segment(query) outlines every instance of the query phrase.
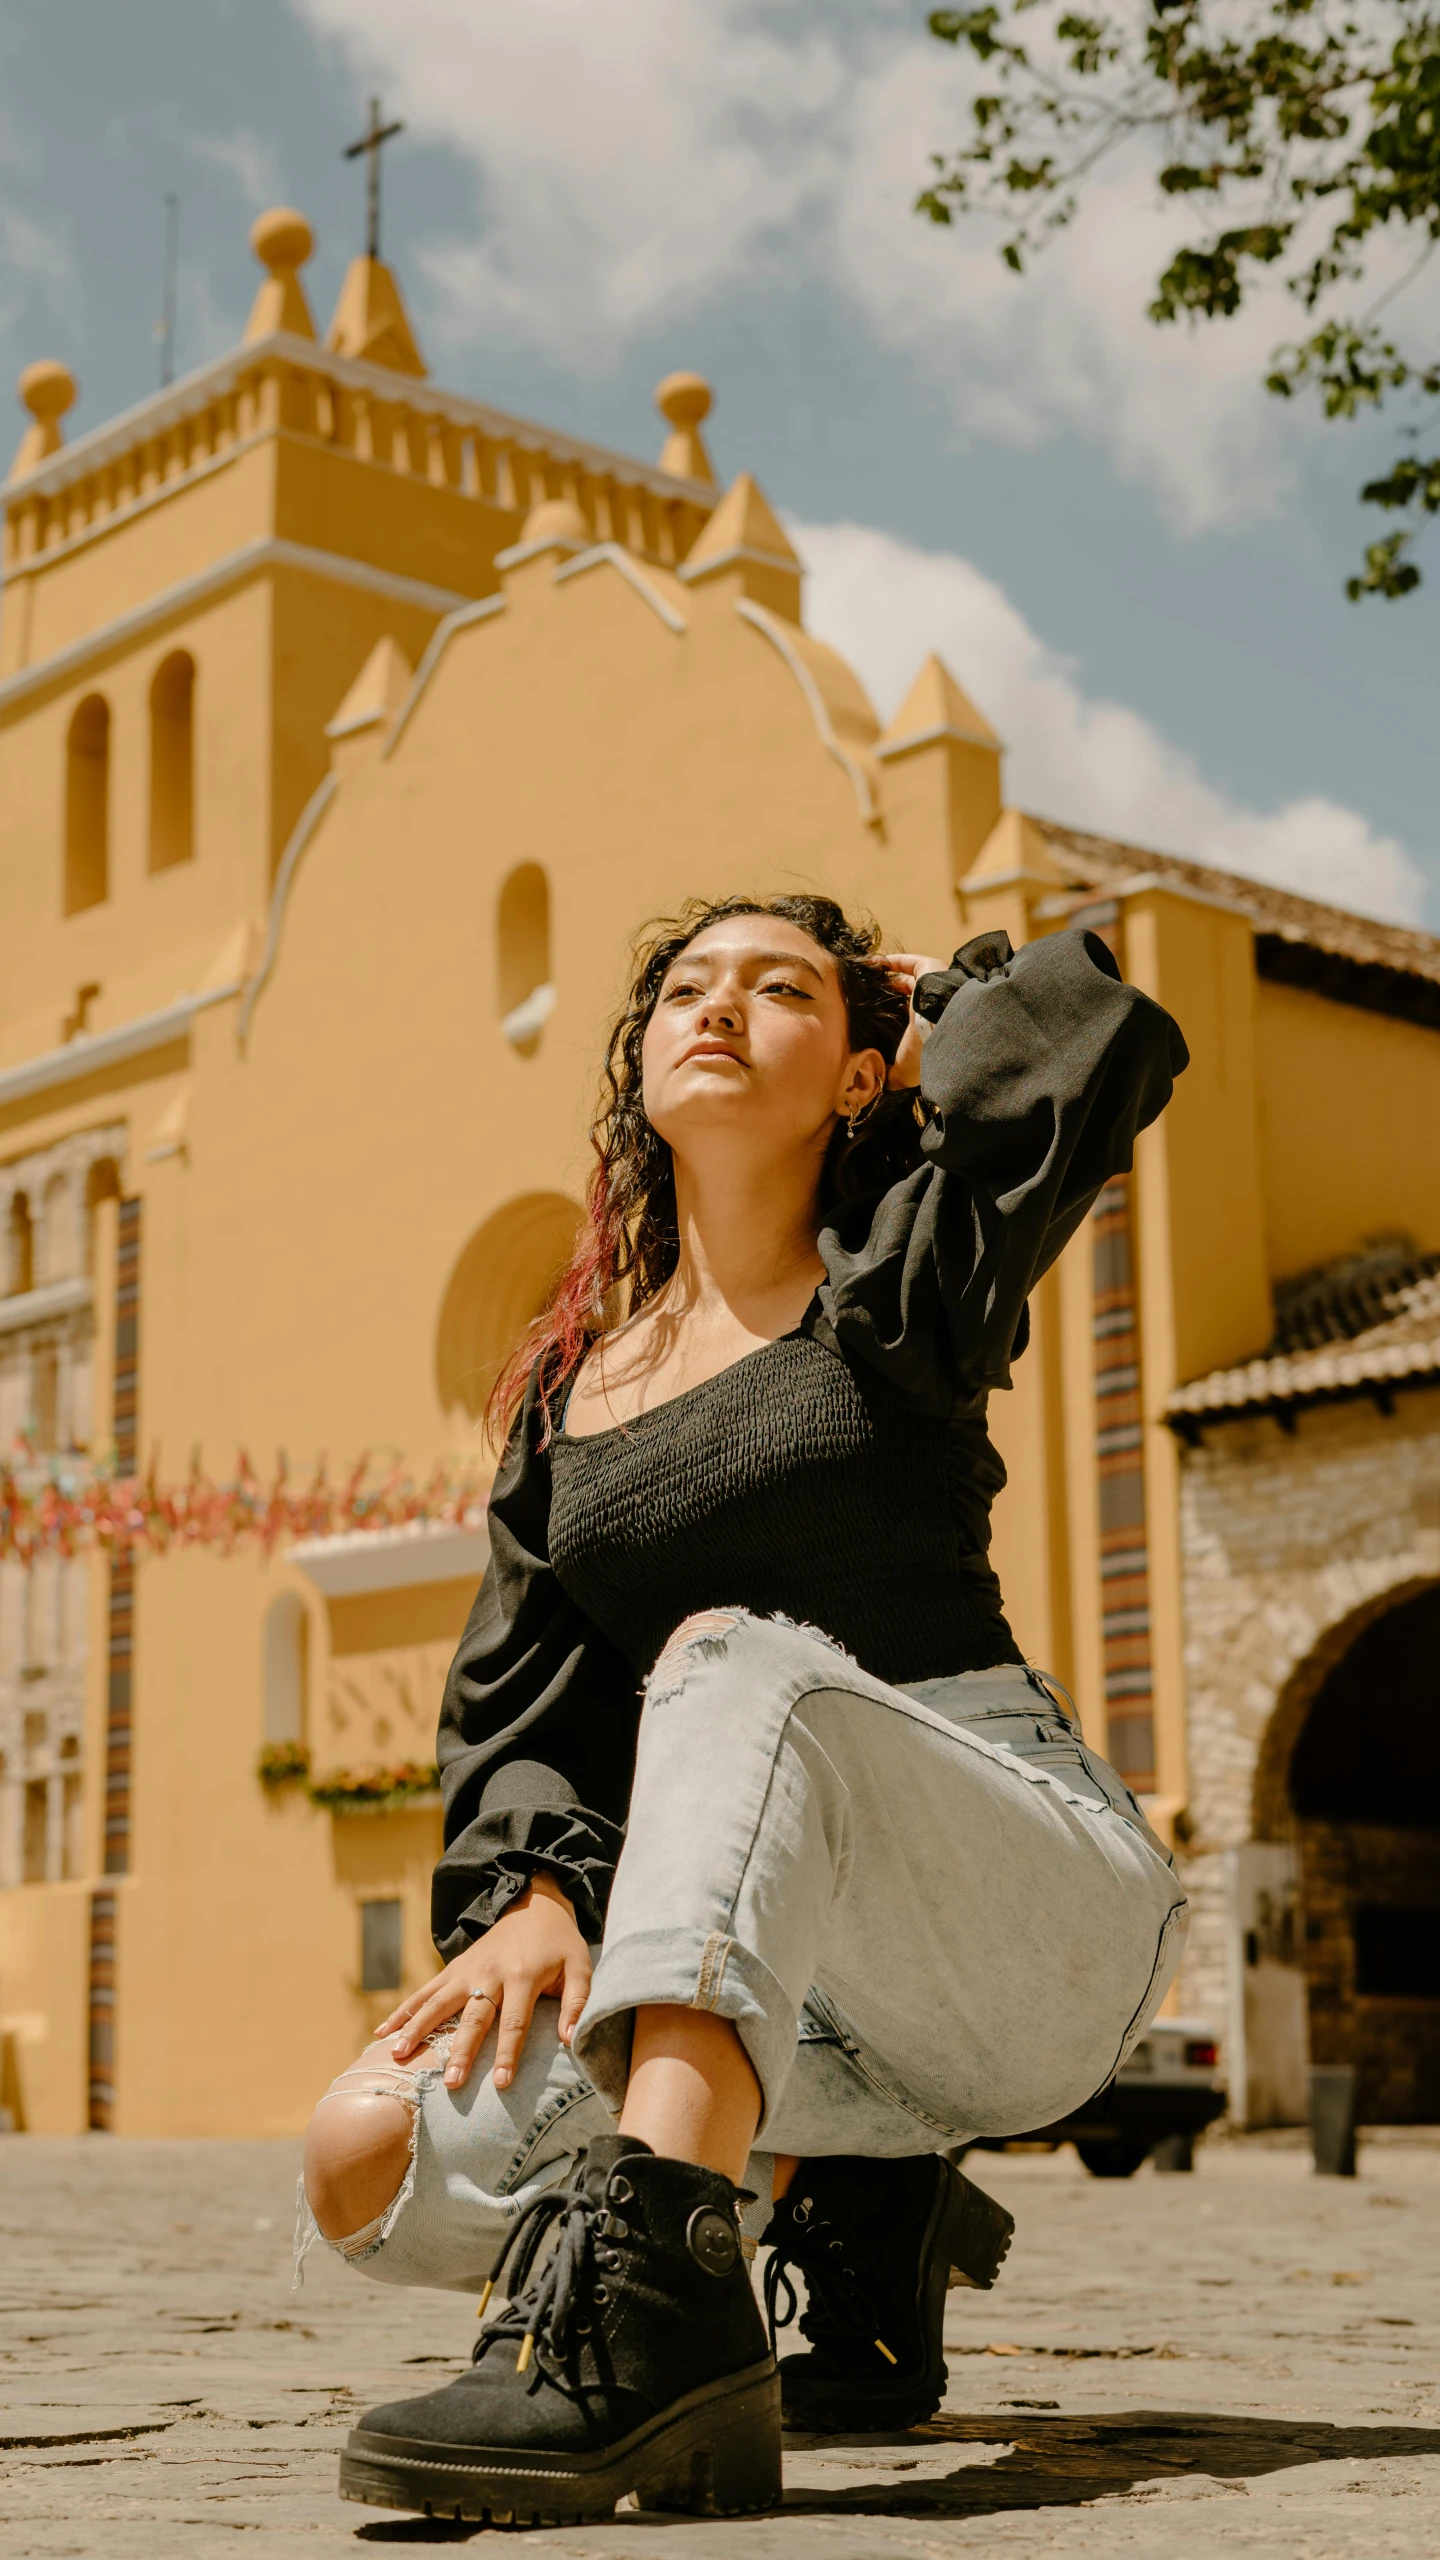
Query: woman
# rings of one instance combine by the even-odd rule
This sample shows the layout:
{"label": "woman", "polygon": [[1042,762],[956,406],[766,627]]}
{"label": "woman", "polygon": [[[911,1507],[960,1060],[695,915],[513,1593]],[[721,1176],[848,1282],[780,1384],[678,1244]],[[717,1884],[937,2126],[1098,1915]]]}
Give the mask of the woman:
{"label": "woman", "polygon": [[490,1505],[491,1562],[448,1683],[440,1732],[447,1821],[432,1911],[444,1972],[400,2006],[315,2113],[304,2183],[323,2236],[376,2278],[509,2291],[460,2381],[368,2415],[342,2462],[345,2495],[497,2521],[606,2515],[627,2491],[646,2505],[741,2513],[779,2495],[780,2381],[750,2287],[743,2232],[772,2244],[771,2316],[789,2264],[806,2274],[812,2353],[785,2359],[785,2416],[810,2428],[910,2425],[940,2402],[943,2293],[952,2261],[988,2282],[1004,2238],[965,2227],[979,2200],[941,2155],[948,2144],[1056,2120],[1103,2085],[1160,2000],[1178,1957],[1184,1905],[1170,1862],[1131,1798],[1017,1651],[987,1559],[989,1506],[1004,1474],[986,1433],[986,1401],[1027,1336],[1026,1297],[1167,1099],[1186,1049],[1170,1017],[1126,984],[1097,935],[1065,931],[1014,954],[1003,932],[973,940],[950,965],[889,953],[820,896],[693,905],[647,942],[611,1045],[589,1212],[569,1272],[498,1389],[510,1433]]}

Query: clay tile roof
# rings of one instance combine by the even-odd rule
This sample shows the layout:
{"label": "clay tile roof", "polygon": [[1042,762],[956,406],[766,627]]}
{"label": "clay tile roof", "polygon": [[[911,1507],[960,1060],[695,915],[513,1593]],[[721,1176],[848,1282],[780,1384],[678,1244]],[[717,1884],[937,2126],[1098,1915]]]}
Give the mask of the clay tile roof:
{"label": "clay tile roof", "polygon": [[[1113,890],[1139,875],[1157,877],[1242,910],[1255,924],[1260,974],[1306,985],[1368,1007],[1440,1025],[1440,936],[1350,913],[1240,875],[1034,818],[1030,822],[1039,830],[1058,868],[1078,889]],[[1389,990],[1380,982],[1380,972],[1391,973]]]}
{"label": "clay tile roof", "polygon": [[1353,1340],[1405,1311],[1407,1290],[1440,1271],[1440,1253],[1420,1254],[1412,1238],[1400,1235],[1376,1237],[1358,1250],[1275,1284],[1275,1333],[1267,1349],[1271,1355],[1318,1349],[1329,1343]]}
{"label": "clay tile roof", "polygon": [[[1277,1349],[1237,1367],[1214,1372],[1175,1390],[1167,1401],[1166,1417],[1183,1438],[1196,1438],[1201,1424],[1266,1410],[1285,1416],[1307,1405],[1373,1397],[1384,1410],[1396,1389],[1440,1380],[1440,1255],[1430,1255],[1395,1277],[1381,1298],[1390,1311],[1358,1332],[1334,1334],[1304,1348]],[[1337,1327],[1358,1303],[1353,1287],[1347,1301],[1344,1283],[1338,1285],[1331,1312]],[[1312,1333],[1323,1317],[1318,1289],[1310,1301]],[[1281,1296],[1277,1336],[1283,1336],[1288,1311]]]}

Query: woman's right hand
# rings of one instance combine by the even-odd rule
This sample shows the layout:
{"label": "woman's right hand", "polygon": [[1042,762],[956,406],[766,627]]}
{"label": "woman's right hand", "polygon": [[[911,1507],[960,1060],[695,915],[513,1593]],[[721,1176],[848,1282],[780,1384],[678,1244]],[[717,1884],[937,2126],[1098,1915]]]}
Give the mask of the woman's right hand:
{"label": "woman's right hand", "polygon": [[559,2036],[568,2046],[588,1995],[592,1971],[589,1951],[567,1897],[550,1877],[537,1874],[489,1930],[421,1990],[404,1999],[376,2029],[377,2038],[395,2034],[394,2055],[397,2062],[410,2060],[430,2035],[458,2015],[444,2076],[447,2089],[463,2085],[489,2032],[498,2020],[499,2030],[493,2077],[497,2089],[511,2085],[538,1997],[560,1999]]}
{"label": "woman's right hand", "polygon": [[928,1035],[929,1025],[919,1020],[913,1012],[914,989],[921,978],[944,969],[945,963],[934,956],[907,952],[887,952],[873,964],[883,970],[911,1006],[910,1019],[886,1078],[887,1089],[893,1091],[911,1088],[919,1085],[924,1038]]}

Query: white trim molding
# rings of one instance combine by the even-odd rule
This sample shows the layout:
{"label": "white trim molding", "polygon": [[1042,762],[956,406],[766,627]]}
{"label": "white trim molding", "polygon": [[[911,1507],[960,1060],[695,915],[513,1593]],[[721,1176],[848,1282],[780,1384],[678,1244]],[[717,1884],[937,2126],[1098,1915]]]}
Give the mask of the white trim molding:
{"label": "white trim molding", "polygon": [[[961,879],[958,885],[962,894],[967,898],[1025,883],[1049,885],[1051,875],[1020,864],[991,872],[981,873],[973,869]],[[1045,899],[1036,904],[1035,913],[1041,917],[1068,910],[1068,899]]]}
{"label": "white trim molding", "polygon": [[892,738],[880,738],[872,751],[881,762],[891,760],[941,741],[952,741],[976,747],[998,754],[1004,753],[1003,743],[992,735],[984,735],[977,731],[964,729],[949,723],[938,723],[927,728]]}
{"label": "white trim molding", "polygon": [[459,631],[507,610],[507,599],[502,595],[492,595],[459,606],[445,616],[432,633],[408,691],[396,712],[382,751],[382,758],[388,758],[392,754],[421,696],[428,685],[450,641]]}
{"label": "white trim molding", "polygon": [[44,687],[65,680],[100,655],[129,644],[150,629],[191,610],[228,587],[277,569],[291,569],[332,580],[432,614],[447,615],[469,601],[454,592],[372,566],[368,563],[278,537],[258,537],[60,649],[0,681],[0,714]]}
{"label": "white trim molding", "polygon": [[841,742],[833,726],[827,706],[812,673],[793,644],[783,624],[765,608],[745,597],[736,600],[735,612],[760,632],[783,659],[803,694],[822,743],[847,774],[851,782],[862,819],[868,824],[876,823],[880,814],[869,774]]}
{"label": "white trim molding", "polygon": [[494,557],[494,567],[501,572],[512,570],[531,560],[558,553],[575,554],[585,547],[579,539],[557,535],[551,535],[530,541],[522,541],[497,551]]}
{"label": "white trim molding", "polygon": [[325,1597],[345,1597],[458,1579],[481,1579],[489,1557],[488,1529],[481,1518],[474,1526],[436,1526],[420,1524],[390,1529],[356,1531],[302,1541],[285,1551],[285,1561],[297,1567]]}
{"label": "white trim molding", "polygon": [[614,568],[676,636],[685,636],[689,627],[686,618],[659,594],[634,556],[617,543],[605,542],[585,549],[554,572],[554,584],[564,583],[603,565]]}
{"label": "white trim molding", "polygon": [[1258,929],[1264,930],[1264,922],[1244,900],[1242,893],[1230,899],[1158,873],[1137,873],[1088,888],[1078,887],[1055,894],[1038,903],[1034,913],[1043,920],[1070,914],[1103,903],[1116,903],[1127,898],[1159,892],[1193,904],[1242,917]]}
{"label": "white trim molding", "polygon": [[1160,874],[1142,872],[1123,878],[1107,892],[1119,900],[1159,892],[1190,903],[1241,916],[1254,925],[1259,921],[1243,899],[1243,893],[1229,898]]}
{"label": "white trim molding", "polygon": [[237,979],[198,994],[180,996],[170,1005],[109,1030],[76,1038],[67,1044],[0,1071],[0,1108],[34,1094],[81,1080],[92,1073],[160,1049],[186,1037],[195,1014],[241,994],[245,981]]}
{"label": "white trim molding", "polygon": [[92,1303],[93,1291],[89,1277],[79,1276],[52,1282],[0,1300],[0,1334],[6,1334],[87,1308]]}
{"label": "white trim molding", "polygon": [[294,873],[309,842],[338,787],[338,777],[332,769],[323,778],[301,812],[283,852],[272,891],[265,946],[256,972],[244,983],[242,1000],[236,1026],[236,1045],[243,1052],[256,1003],[272,971],[276,959],[283,920]]}
{"label": "white trim molding", "polygon": [[805,573],[802,564],[794,554],[780,554],[744,544],[737,544],[697,562],[684,562],[677,567],[675,575],[687,583],[697,584],[738,564],[749,564],[803,579]]}

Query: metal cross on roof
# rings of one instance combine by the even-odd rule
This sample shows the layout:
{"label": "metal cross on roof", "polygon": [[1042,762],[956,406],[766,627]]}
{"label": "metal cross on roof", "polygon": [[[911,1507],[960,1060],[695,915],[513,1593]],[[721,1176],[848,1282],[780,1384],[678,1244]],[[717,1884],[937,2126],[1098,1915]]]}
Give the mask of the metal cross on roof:
{"label": "metal cross on roof", "polygon": [[366,255],[376,261],[380,254],[380,153],[383,145],[403,131],[403,123],[398,120],[382,125],[380,99],[372,97],[369,101],[369,123],[366,133],[344,150],[342,156],[349,161],[365,155],[367,159],[367,222]]}

